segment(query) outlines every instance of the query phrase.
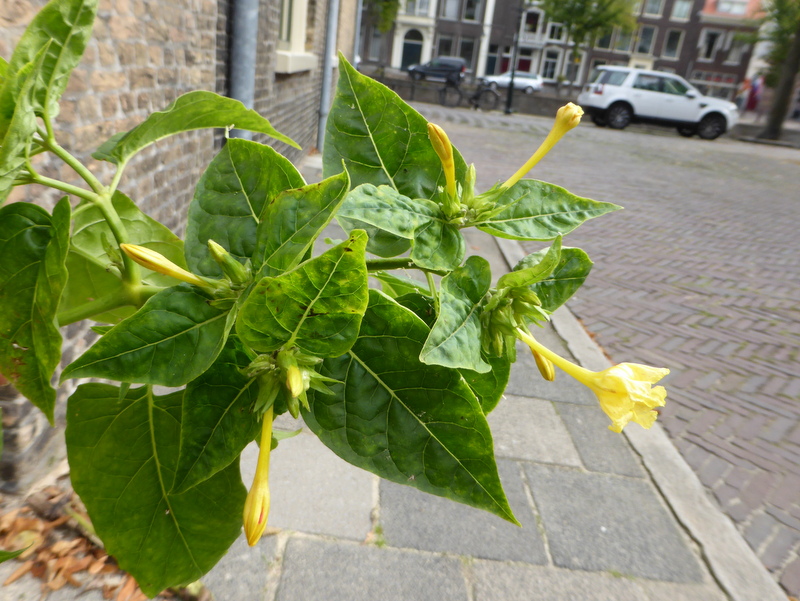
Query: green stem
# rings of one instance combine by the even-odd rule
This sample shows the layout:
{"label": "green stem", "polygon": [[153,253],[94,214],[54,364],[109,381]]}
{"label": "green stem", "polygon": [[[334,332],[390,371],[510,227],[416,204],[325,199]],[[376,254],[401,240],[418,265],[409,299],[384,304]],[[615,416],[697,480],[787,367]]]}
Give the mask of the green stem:
{"label": "green stem", "polygon": [[94,192],[57,180],[43,176],[35,172],[30,172],[29,183],[34,183],[47,186],[67,193],[94,203],[98,201],[99,196]]}
{"label": "green stem", "polygon": [[105,188],[99,180],[76,158],[65,149],[59,145],[53,136],[52,130],[46,121],[47,131],[38,130],[43,139],[42,143],[45,147],[59,157],[68,165],[91,187],[94,192],[99,194],[103,192]]}
{"label": "green stem", "polygon": [[59,326],[64,326],[125,306],[141,307],[144,302],[164,288],[148,285],[130,288],[124,287],[97,299],[69,310],[58,313],[57,318]]}
{"label": "green stem", "polygon": [[111,183],[109,187],[109,192],[112,196],[117,189],[123,173],[126,166],[126,162],[122,162],[117,165],[117,169],[115,173]]}
{"label": "green stem", "polygon": [[415,269],[427,273],[443,276],[448,275],[446,271],[428,269],[417,266],[413,261],[407,258],[390,258],[388,259],[371,259],[366,261],[367,271],[382,271],[398,269]]}
{"label": "green stem", "polygon": [[436,316],[438,316],[440,312],[440,308],[439,297],[435,282],[433,278],[433,274],[427,271],[425,272],[431,295],[434,301],[434,308]]}
{"label": "green stem", "polygon": [[[114,236],[118,245],[129,242],[127,231],[111,201],[110,194],[105,193],[96,197],[94,201],[106,221]],[[125,253],[121,252],[123,263],[123,282],[130,286],[139,286],[141,279],[141,273],[139,265],[134,261]]]}

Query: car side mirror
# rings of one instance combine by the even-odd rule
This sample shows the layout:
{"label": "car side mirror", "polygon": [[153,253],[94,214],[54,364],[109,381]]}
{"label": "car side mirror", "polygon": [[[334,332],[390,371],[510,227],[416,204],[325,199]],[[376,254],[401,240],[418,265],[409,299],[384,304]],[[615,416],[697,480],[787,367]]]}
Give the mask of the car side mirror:
{"label": "car side mirror", "polygon": [[698,95],[696,91],[692,90],[688,90],[685,94],[686,97],[690,99],[693,99],[697,97]]}

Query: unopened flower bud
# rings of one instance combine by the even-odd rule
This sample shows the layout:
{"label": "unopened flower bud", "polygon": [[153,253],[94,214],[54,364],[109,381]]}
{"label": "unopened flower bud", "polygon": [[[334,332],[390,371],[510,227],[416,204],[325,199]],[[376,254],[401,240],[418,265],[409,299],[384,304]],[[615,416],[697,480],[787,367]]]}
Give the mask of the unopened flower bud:
{"label": "unopened flower bud", "polygon": [[215,260],[231,283],[241,286],[248,283],[251,279],[251,275],[248,269],[241,263],[237,260],[223,247],[214,241],[209,239],[208,246],[211,256]]}
{"label": "unopened flower bud", "polygon": [[254,480],[246,499],[243,514],[243,523],[246,536],[249,545],[254,546],[262,536],[265,530],[270,507],[270,493],[268,481],[272,434],[273,411],[271,406],[263,416],[262,431],[260,442],[259,455]]}
{"label": "unopened flower bud", "polygon": [[553,363],[548,359],[535,350],[531,348],[531,351],[536,363],[538,369],[543,378],[548,381],[554,381],[555,377],[555,372]]}
{"label": "unopened flower bud", "polygon": [[191,273],[180,267],[159,253],[145,247],[136,245],[122,243],[120,247],[130,258],[140,265],[152,271],[166,275],[200,287],[210,287],[209,282],[196,275]]}
{"label": "unopened flower bud", "polygon": [[455,175],[455,166],[452,145],[443,129],[439,126],[432,123],[427,123],[428,135],[432,145],[441,162],[445,177],[445,200],[443,204],[443,208],[446,215],[451,218],[458,214],[460,208],[460,204],[457,199],[457,195]]}
{"label": "unopened flower bud", "polygon": [[296,365],[291,365],[286,372],[286,386],[290,395],[294,398],[299,397],[305,390],[303,375],[301,369]]}

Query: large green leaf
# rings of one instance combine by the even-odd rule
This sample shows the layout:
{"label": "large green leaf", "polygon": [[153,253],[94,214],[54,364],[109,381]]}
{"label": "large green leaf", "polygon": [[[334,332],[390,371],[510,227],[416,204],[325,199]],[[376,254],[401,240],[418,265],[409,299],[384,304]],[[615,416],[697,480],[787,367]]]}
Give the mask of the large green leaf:
{"label": "large green leaf", "polygon": [[[377,186],[384,184],[392,186],[401,193],[412,198],[432,198],[438,187],[445,185],[444,171],[428,137],[426,120],[395,93],[383,85],[357,72],[344,58],[340,57],[339,77],[336,95],[327,124],[323,155],[323,165],[326,176],[342,171],[342,160],[354,184],[371,183]],[[454,156],[457,181],[463,181],[466,173],[466,165],[460,154],[454,148]]]}
{"label": "large green leaf", "polygon": [[365,260],[366,233],[357,230],[353,232],[348,240],[317,257],[303,263],[293,270],[277,277],[266,277],[260,280],[241,307],[236,326],[238,335],[246,345],[259,352],[270,352],[285,347],[296,346],[304,352],[317,357],[337,356],[347,351],[356,339],[360,323],[368,301],[368,278]]}
{"label": "large green leaf", "polygon": [[497,207],[492,216],[472,224],[484,231],[498,237],[521,240],[552,240],[559,234],[565,235],[587,220],[620,209],[619,206],[576,196],[557,186],[536,180],[521,180],[501,194],[496,199]]}
{"label": "large green leaf", "polygon": [[[29,63],[7,81],[0,94],[0,206],[5,201],[13,186],[15,178],[25,164],[37,125],[36,115],[34,111],[35,85],[46,51],[45,47],[40,52],[35,61]],[[13,100],[4,97],[7,90],[16,89]]]}
{"label": "large green leaf", "polygon": [[506,356],[496,357],[482,352],[482,359],[489,364],[491,369],[484,373],[463,369],[459,371],[478,399],[484,414],[490,413],[496,406],[502,397],[509,380],[512,361]]}
{"label": "large green leaf", "polygon": [[[563,304],[581,287],[588,275],[593,264],[586,253],[578,248],[562,248],[559,262],[549,277],[530,286],[542,302],[542,308],[551,313]],[[530,256],[544,255],[546,251],[542,250]]]}
{"label": "large green leaf", "polygon": [[370,290],[370,307],[365,314],[358,340],[346,355],[324,361],[323,373],[343,383],[332,385],[333,395],[310,394],[310,412],[302,409],[305,422],[329,448],[348,462],[390,480],[492,512],[509,521],[517,523],[506,499],[497,473],[490,430],[477,400],[457,371],[420,363],[418,357],[429,330],[415,315],[378,291]]}
{"label": "large green leaf", "polygon": [[424,345],[419,358],[423,363],[454,368],[461,368],[483,373],[490,371],[490,365],[484,361],[481,355],[481,333],[480,312],[481,304],[491,285],[491,270],[487,260],[479,256],[470,256],[464,265],[456,269],[442,279],[440,287],[440,308],[438,317]]}
{"label": "large green leaf", "polygon": [[242,260],[250,258],[256,249],[256,228],[266,218],[264,214],[268,207],[280,193],[288,189],[301,187],[306,183],[290,161],[268,146],[251,141],[233,138],[228,140],[220,152],[211,162],[199,181],[189,207],[185,251],[187,263],[192,272],[218,278],[223,273],[209,253],[207,242],[212,239],[223,246],[233,255]]}
{"label": "large green leaf", "polygon": [[93,155],[96,159],[125,164],[136,152],[161,139],[174,134],[198,129],[232,127],[264,134],[299,149],[295,142],[272,127],[268,120],[251,109],[247,109],[240,101],[224,97],[208,91],[193,91],[179,97],[163,111],[153,113],[133,129],[121,136],[114,136],[102,145]]}
{"label": "large green leaf", "polygon": [[86,384],[78,387],[68,402],[66,438],[72,484],[86,506],[94,527],[110,555],[114,556],[121,568],[133,575],[144,592],[151,598],[167,587],[183,585],[197,580],[214,566],[241,532],[241,519],[246,492],[240,478],[238,461],[183,494],[170,493],[178,460],[181,419],[182,391],[159,397],[153,395],[149,386],[121,392],[118,387],[102,384]]}
{"label": "large green leaf", "polygon": [[257,229],[257,240],[253,258],[254,268],[258,269],[258,276],[276,276],[297,266],[310,249],[317,238],[330,222],[344,200],[349,188],[349,178],[345,172],[340,175],[328,178],[319,183],[293,190],[289,190],[279,195],[265,208],[263,218]]}
{"label": "large green leaf", "polygon": [[543,252],[539,252],[528,255],[517,264],[512,271],[500,277],[497,284],[497,289],[529,286],[546,278],[554,271],[558,264],[560,259],[562,236],[559,234],[550,248]]}
{"label": "large green leaf", "polygon": [[25,65],[34,61],[41,50],[47,47],[35,84],[34,107],[36,114],[41,115],[46,111],[50,118],[54,118],[58,113],[58,102],[68,83],[70,74],[80,61],[91,34],[99,0],[52,0],[36,14],[18,43],[9,62],[9,75],[17,74]]}
{"label": "large green leaf", "polygon": [[228,310],[217,309],[209,304],[209,298],[198,289],[185,284],[163,290],[150,298],[140,310],[115,326],[79,358],[64,369],[61,380],[82,377],[99,377],[124,382],[154,384],[169,386],[181,386],[203,373],[214,361],[225,343],[231,324],[233,313]]}
{"label": "large green leaf", "polygon": [[240,370],[251,362],[235,338],[231,337],[213,365],[204,373],[187,385],[183,400],[183,426],[181,430],[180,458],[176,468],[173,491],[183,492],[209,478],[235,461],[247,444],[254,440],[261,428],[261,422],[252,412],[258,393],[257,379],[244,376]]}
{"label": "large green leaf", "polygon": [[[389,186],[375,186],[371,184],[363,184],[352,191],[347,197],[337,216],[342,226],[347,230],[359,224],[365,224],[390,235],[388,246],[399,252],[405,252],[402,245],[393,247],[397,238],[411,241],[411,259],[421,268],[449,271],[458,266],[464,258],[466,247],[459,229],[454,225],[450,224],[437,203],[423,198],[411,199]],[[383,240],[378,248],[371,240],[366,249],[381,256],[392,256]]]}
{"label": "large green leaf", "polygon": [[56,392],[49,383],[61,357],[61,338],[55,319],[58,304],[67,276],[65,261],[68,244],[70,217],[70,205],[66,198],[56,205],[52,217],[41,207],[26,203],[15,203],[0,209],[0,372],[24,395],[43,411],[52,423]]}

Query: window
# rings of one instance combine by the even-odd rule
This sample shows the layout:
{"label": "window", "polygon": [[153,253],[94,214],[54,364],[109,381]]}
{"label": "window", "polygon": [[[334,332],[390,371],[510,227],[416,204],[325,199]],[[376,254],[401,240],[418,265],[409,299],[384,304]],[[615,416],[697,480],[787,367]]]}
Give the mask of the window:
{"label": "window", "polygon": [[679,30],[669,30],[666,36],[662,52],[662,57],[669,59],[678,59],[682,43],[683,32]]}
{"label": "window", "polygon": [[438,40],[437,49],[437,56],[453,56],[454,39],[450,36],[442,36],[440,35]]}
{"label": "window", "polygon": [[644,74],[638,74],[633,85],[634,88],[644,90],[657,92],[660,91],[661,82],[661,78],[656,76]]}
{"label": "window", "polygon": [[689,91],[689,87],[682,82],[676,79],[668,78],[662,78],[663,85],[662,92],[675,95],[685,95]]}
{"label": "window", "polygon": [[701,35],[699,48],[700,50],[700,58],[704,60],[713,60],[722,38],[722,32],[713,30],[704,29]]}
{"label": "window", "polygon": [[747,0],[719,0],[717,7],[717,12],[735,15],[743,15],[746,13],[747,5]]}
{"label": "window", "polygon": [[690,19],[693,0],[675,0],[673,7],[671,18],[674,20],[686,20]]}
{"label": "window", "polygon": [[642,26],[640,29],[636,46],[636,52],[640,54],[650,54],[651,52],[656,31],[655,27],[649,26]]}
{"label": "window", "polygon": [[614,50],[622,52],[629,52],[631,47],[632,39],[632,34],[621,31],[618,31],[618,33],[614,47]]}
{"label": "window", "polygon": [[459,16],[460,0],[444,0],[441,4],[441,16],[447,19],[458,20]]}
{"label": "window", "polygon": [[405,10],[405,15],[410,15],[427,16],[429,7],[429,0],[407,0]]}
{"label": "window", "polygon": [[278,46],[276,54],[276,73],[291,73],[310,70],[317,65],[318,59],[316,55],[306,51],[308,40],[308,32],[309,0],[280,0],[280,13],[278,37]]}
{"label": "window", "polygon": [[464,20],[469,20],[471,21],[480,20],[481,6],[481,0],[466,0],[464,7]]}
{"label": "window", "polygon": [[544,79],[555,79],[556,75],[556,72],[560,55],[559,51],[555,50],[548,50],[545,52],[541,74]]}
{"label": "window", "polygon": [[518,53],[517,60],[517,66],[515,70],[525,72],[530,72],[532,64],[533,50],[532,48],[520,48]]}
{"label": "window", "polygon": [[472,69],[475,47],[475,42],[474,38],[461,38],[459,46],[459,52],[458,56],[464,58],[467,63],[468,68]]}
{"label": "window", "polygon": [[743,56],[750,45],[746,42],[736,38],[735,32],[730,32],[729,34],[730,46],[727,57],[725,61],[726,63],[735,64],[740,64]]}
{"label": "window", "polygon": [[369,39],[368,56],[369,60],[380,60],[381,56],[382,39],[382,35],[378,28],[373,28]]}
{"label": "window", "polygon": [[660,16],[662,11],[663,1],[665,0],[645,0],[644,5],[643,14],[653,16]]}
{"label": "window", "polygon": [[607,50],[611,48],[613,30],[605,33],[597,39],[595,47],[599,49],[605,49]]}
{"label": "window", "polygon": [[525,33],[537,33],[539,25],[540,19],[540,13],[535,11],[530,11],[526,13],[524,28]]}
{"label": "window", "polygon": [[599,83],[617,86],[622,85],[629,74],[629,71],[623,70],[602,71],[598,81]]}
{"label": "window", "polygon": [[563,27],[559,24],[551,23],[548,27],[548,37],[549,39],[558,41],[562,40],[564,32]]}
{"label": "window", "polygon": [[496,71],[497,61],[499,48],[497,44],[490,44],[488,49],[485,72],[488,75],[494,74]]}

